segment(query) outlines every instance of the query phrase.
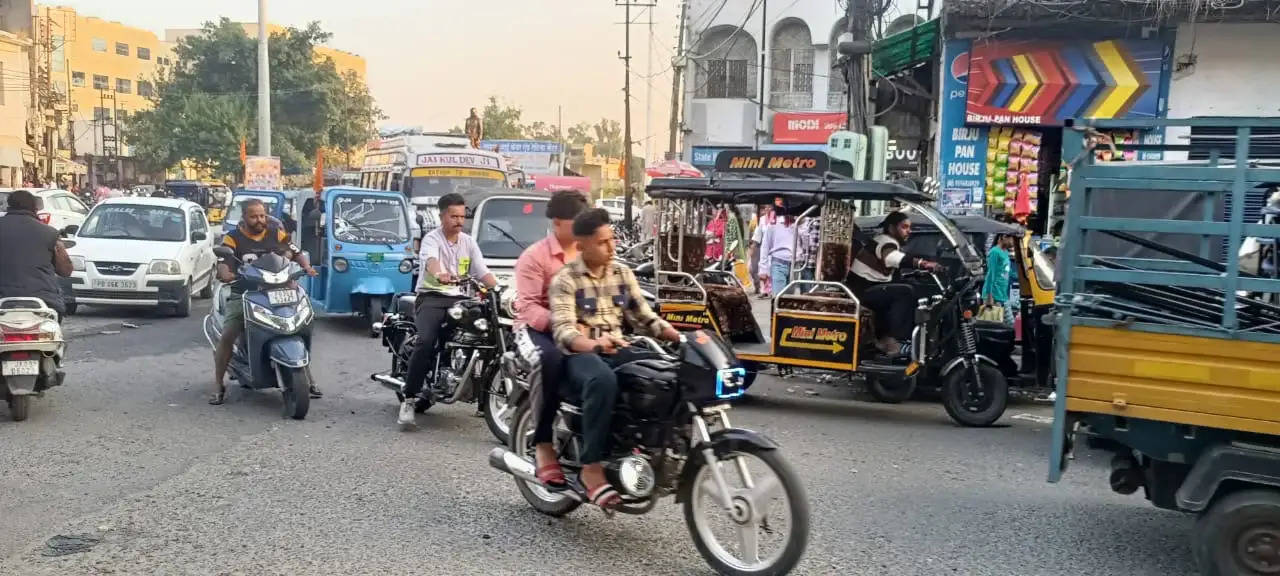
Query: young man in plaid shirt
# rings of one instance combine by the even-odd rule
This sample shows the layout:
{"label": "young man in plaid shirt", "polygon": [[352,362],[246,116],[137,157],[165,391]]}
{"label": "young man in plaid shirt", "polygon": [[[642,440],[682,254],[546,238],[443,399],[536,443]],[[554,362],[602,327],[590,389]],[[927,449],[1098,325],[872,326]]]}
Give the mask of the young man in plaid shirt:
{"label": "young man in plaid shirt", "polygon": [[621,501],[619,494],[608,483],[601,463],[606,456],[612,415],[618,392],[616,376],[601,355],[613,355],[628,344],[622,339],[624,323],[644,333],[670,341],[678,341],[679,334],[647,305],[632,270],[613,261],[615,250],[613,233],[607,212],[601,208],[583,212],[574,219],[573,232],[579,247],[579,257],[568,263],[556,274],[549,289],[552,331],[557,344],[565,353],[563,372],[567,377],[567,397],[578,396],[581,400],[584,444],[581,459],[583,465],[581,479],[589,500],[595,505],[608,509],[616,508]]}

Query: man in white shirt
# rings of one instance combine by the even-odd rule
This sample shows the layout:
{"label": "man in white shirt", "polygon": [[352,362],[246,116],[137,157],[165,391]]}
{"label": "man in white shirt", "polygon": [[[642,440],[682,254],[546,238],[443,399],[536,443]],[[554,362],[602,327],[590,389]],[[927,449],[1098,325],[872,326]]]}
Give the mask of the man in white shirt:
{"label": "man in white shirt", "polygon": [[765,229],[761,245],[761,252],[759,268],[761,276],[768,272],[771,284],[771,293],[776,296],[783,290],[790,281],[790,275],[793,259],[793,248],[795,240],[795,228],[790,216],[778,215],[773,224]]}
{"label": "man in white shirt", "polygon": [[496,277],[488,270],[478,245],[472,237],[462,231],[465,221],[466,208],[464,199],[459,194],[451,193],[441,197],[438,203],[441,225],[423,237],[419,254],[419,260],[424,270],[418,288],[415,320],[418,338],[410,359],[403,391],[404,399],[399,414],[398,422],[403,428],[414,425],[415,405],[435,358],[438,339],[447,336],[442,329],[447,310],[462,296],[451,287],[463,277],[479,278],[489,288],[496,286]]}

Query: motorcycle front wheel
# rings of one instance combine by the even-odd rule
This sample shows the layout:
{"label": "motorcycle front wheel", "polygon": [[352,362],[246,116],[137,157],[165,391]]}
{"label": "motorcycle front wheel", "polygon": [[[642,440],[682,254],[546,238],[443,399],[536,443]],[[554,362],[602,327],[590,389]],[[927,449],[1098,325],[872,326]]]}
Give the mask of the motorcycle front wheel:
{"label": "motorcycle front wheel", "polygon": [[948,414],[955,423],[968,427],[990,427],[1002,416],[1007,406],[1009,393],[1007,379],[997,368],[985,363],[978,363],[976,370],[969,366],[959,366],[944,377],[942,402]]}
{"label": "motorcycle front wheel", "polygon": [[484,394],[485,398],[483,407],[484,419],[489,430],[501,444],[508,444],[509,442],[514,409],[507,401],[509,389],[501,369],[499,369],[493,379],[497,386],[492,386]]}
{"label": "motorcycle front wheel", "polygon": [[[809,530],[809,512],[808,501],[798,476],[777,450],[744,445],[710,463],[695,456],[688,465],[698,465],[692,481],[680,486],[680,493],[686,525],[699,553],[717,573],[735,576],[787,575],[797,564],[806,549]],[[721,490],[712,467],[718,468],[728,490],[728,509],[724,507]]]}

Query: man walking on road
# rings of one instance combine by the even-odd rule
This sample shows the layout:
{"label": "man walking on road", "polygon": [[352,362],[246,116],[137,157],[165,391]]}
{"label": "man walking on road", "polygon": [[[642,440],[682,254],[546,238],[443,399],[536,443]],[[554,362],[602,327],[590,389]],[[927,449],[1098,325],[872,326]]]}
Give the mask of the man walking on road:
{"label": "man walking on road", "polygon": [[17,190],[8,195],[6,214],[0,218],[0,298],[13,297],[36,297],[42,300],[62,318],[66,311],[57,276],[69,277],[73,270],[73,265],[60,238],[58,231],[40,221],[36,214],[39,209],[37,197],[25,190]]}

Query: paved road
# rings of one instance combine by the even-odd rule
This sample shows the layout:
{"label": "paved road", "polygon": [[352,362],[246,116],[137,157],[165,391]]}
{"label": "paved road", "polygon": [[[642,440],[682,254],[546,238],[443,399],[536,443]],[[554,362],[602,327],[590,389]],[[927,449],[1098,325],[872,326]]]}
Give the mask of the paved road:
{"label": "paved road", "polygon": [[[414,434],[396,431],[394,397],[366,379],[386,363],[380,349],[354,322],[326,318],[317,333],[315,373],[329,393],[302,423],[280,420],[278,395],[234,390],[229,405],[210,408],[204,401],[211,356],[198,327],[205,305],[188,320],[139,315],[77,317],[67,385],[35,403],[29,422],[13,424],[0,409],[0,575],[111,574],[708,574],[687,536],[678,507],[666,501],[647,517],[610,519],[585,508],[560,521],[539,516],[526,505],[506,477],[488,467],[484,457],[494,443],[470,406],[434,407]],[[1082,454],[1061,486],[1045,484],[1047,426],[1032,419],[1005,418],[1006,428],[970,431],[952,426],[939,406],[925,404],[890,406],[851,401],[849,390],[762,377],[754,401],[735,410],[735,423],[766,432],[778,441],[803,478],[814,511],[811,544],[797,573],[913,575],[1177,575],[1190,573],[1189,518],[1151,508],[1139,496],[1121,497],[1107,490],[1105,459]],[[54,558],[41,555],[49,538],[79,533],[102,539],[91,551]],[[1017,406],[1009,415],[1047,416],[1043,407]]]}

